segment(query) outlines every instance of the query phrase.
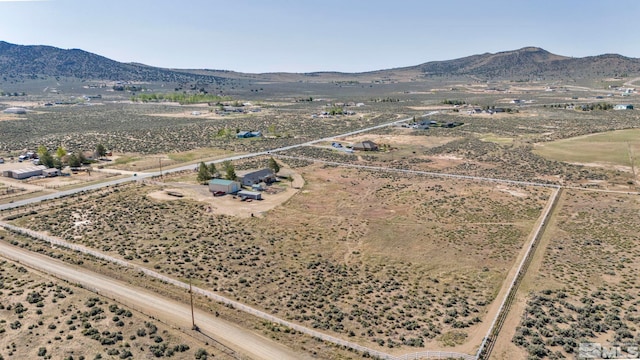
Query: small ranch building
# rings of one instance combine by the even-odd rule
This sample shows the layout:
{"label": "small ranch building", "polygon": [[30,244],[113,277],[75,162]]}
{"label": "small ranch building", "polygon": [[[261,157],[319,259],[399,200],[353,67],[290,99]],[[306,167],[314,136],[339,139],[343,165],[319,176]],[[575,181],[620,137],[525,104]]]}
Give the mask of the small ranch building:
{"label": "small ranch building", "polygon": [[228,194],[232,194],[238,192],[240,189],[240,183],[235,181],[230,180],[218,179],[213,179],[209,181],[209,190],[213,193],[218,191],[222,191]]}
{"label": "small ranch building", "polygon": [[259,131],[241,131],[236,134],[237,139],[238,138],[247,138],[258,137],[262,136],[262,133]]}
{"label": "small ranch building", "polygon": [[276,177],[271,169],[264,169],[256,171],[250,172],[245,174],[240,177],[241,184],[244,186],[250,186],[264,182],[264,183],[268,184],[272,183],[276,181]]}
{"label": "small ranch building", "polygon": [[61,172],[59,169],[55,168],[48,168],[50,169],[46,169],[42,170],[42,175],[46,177],[52,177],[61,176]]}
{"label": "small ranch building", "polygon": [[43,164],[38,166],[33,166],[20,169],[8,170],[3,171],[3,176],[21,180],[22,179],[26,179],[35,176],[39,176],[43,175],[43,170],[48,169]]}
{"label": "small ranch building", "polygon": [[237,193],[237,196],[240,196],[241,198],[245,197],[244,198],[256,200],[262,200],[261,194],[260,192],[256,192],[250,191],[242,190]]}
{"label": "small ranch building", "polygon": [[370,151],[378,151],[379,149],[378,145],[371,141],[367,140],[360,143],[357,143],[352,146],[353,150]]}
{"label": "small ranch building", "polygon": [[16,107],[10,107],[6,109],[2,112],[9,114],[26,114],[27,112],[28,111],[24,108]]}
{"label": "small ranch building", "polygon": [[632,110],[634,109],[633,105],[629,104],[619,104],[614,106],[614,110]]}

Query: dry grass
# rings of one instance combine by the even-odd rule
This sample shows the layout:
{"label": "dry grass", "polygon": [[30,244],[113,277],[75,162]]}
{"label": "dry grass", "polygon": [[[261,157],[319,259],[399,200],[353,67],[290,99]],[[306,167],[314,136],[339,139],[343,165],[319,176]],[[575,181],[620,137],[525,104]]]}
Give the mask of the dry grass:
{"label": "dry grass", "polygon": [[481,322],[487,305],[492,302],[512,262],[548,197],[546,190],[537,188],[513,188],[511,194],[503,188],[470,182],[381,174],[355,170],[312,167],[301,169],[308,182],[302,192],[261,218],[245,219],[209,214],[203,205],[186,200],[162,201],[150,199],[144,195],[159,189],[154,186],[125,186],[95,197],[88,195],[63,201],[57,207],[19,220],[19,224],[47,232],[73,242],[78,242],[150,267],[176,278],[194,277],[198,284],[283,317],[372,346],[376,344],[390,348],[413,346],[445,347],[461,341],[457,333],[471,331]]}
{"label": "dry grass", "polygon": [[205,348],[210,356],[225,357],[220,352],[141,314],[82,289],[58,280],[47,277],[10,261],[0,259],[0,357],[7,359],[34,359],[38,358],[51,359],[94,359],[98,358],[147,359],[162,357],[193,358],[200,348]]}
{"label": "dry grass", "polygon": [[640,339],[637,327],[640,322],[637,308],[639,304],[637,276],[640,266],[634,261],[639,255],[637,233],[637,216],[640,205],[637,196],[589,192],[565,191],[561,205],[547,236],[551,239],[539,272],[532,282],[524,313],[512,340],[515,344],[525,349],[533,356],[541,357],[545,354],[550,357],[573,356],[579,343],[584,341],[620,343],[637,343]]}

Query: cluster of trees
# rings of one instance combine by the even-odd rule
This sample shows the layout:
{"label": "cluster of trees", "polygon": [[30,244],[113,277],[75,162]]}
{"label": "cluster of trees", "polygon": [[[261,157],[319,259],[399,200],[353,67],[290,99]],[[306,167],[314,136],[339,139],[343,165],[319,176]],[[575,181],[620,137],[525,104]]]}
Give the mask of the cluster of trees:
{"label": "cluster of trees", "polygon": [[154,93],[152,94],[140,94],[130,97],[131,101],[147,102],[163,102],[161,101],[177,102],[181,104],[191,104],[202,103],[217,102],[225,100],[231,100],[228,98],[224,98],[216,95],[206,94],[200,94],[173,93],[165,94]]}
{"label": "cluster of trees", "polygon": [[[67,165],[71,167],[79,167],[90,162],[83,154],[81,151],[69,154],[65,148],[61,146],[57,148],[55,154],[53,154],[44,146],[42,145],[38,147],[37,152],[39,159],[39,163],[48,167],[49,168],[56,168],[61,169]],[[98,144],[95,150],[95,154],[99,157],[104,157],[107,153],[107,151],[103,144]]]}
{"label": "cluster of trees", "polygon": [[330,115],[342,115],[344,112],[343,108],[333,106],[335,107],[332,107],[326,112]]}
{"label": "cluster of trees", "polygon": [[400,102],[400,99],[397,98],[393,99],[395,98],[386,97],[388,98],[376,99],[370,99],[370,101],[378,103],[376,102]]}
{"label": "cluster of trees", "polygon": [[[215,178],[221,176],[213,162],[208,165],[201,161],[199,168],[197,176],[197,180],[199,183],[206,184],[211,178]],[[224,174],[224,178],[228,180],[237,180],[237,175],[235,171],[235,168],[231,162],[227,160],[222,163],[222,170]]]}
{"label": "cluster of trees", "polygon": [[[212,178],[216,178],[221,176],[221,174],[216,167],[215,163],[206,164],[203,162],[201,162],[198,169],[197,179],[198,183],[205,184]],[[231,162],[227,160],[222,163],[222,173],[224,173],[224,179],[237,181],[238,177],[235,171],[235,168]],[[280,170],[280,166],[272,156],[268,162],[268,166],[274,173],[278,173]]]}
{"label": "cluster of trees", "polygon": [[451,105],[462,105],[467,104],[466,101],[460,100],[452,100],[446,99],[442,101],[442,104]]}
{"label": "cluster of trees", "polygon": [[8,92],[0,91],[0,96],[26,96],[26,93],[24,92]]}
{"label": "cluster of trees", "polygon": [[115,85],[111,88],[115,91],[129,91],[133,92],[140,91],[144,91],[145,89],[143,87],[127,85]]}

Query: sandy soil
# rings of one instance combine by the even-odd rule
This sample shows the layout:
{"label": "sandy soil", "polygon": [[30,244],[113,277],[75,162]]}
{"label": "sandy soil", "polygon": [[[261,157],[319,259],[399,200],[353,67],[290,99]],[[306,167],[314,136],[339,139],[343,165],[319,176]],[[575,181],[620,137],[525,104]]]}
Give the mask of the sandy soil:
{"label": "sandy soil", "polygon": [[523,198],[528,196],[528,193],[521,191],[515,190],[503,185],[499,185],[495,187],[500,191],[502,191],[508,193],[517,197],[523,197]]}
{"label": "sandy soil", "polygon": [[6,100],[2,100],[1,102],[0,100],[0,104],[5,105],[8,107],[23,107],[25,108],[42,106],[44,104],[39,102],[31,101],[26,101]]}
{"label": "sandy soil", "polygon": [[[257,217],[263,216],[265,212],[275,208],[288,200],[299,191],[304,185],[304,180],[301,175],[287,169],[282,169],[279,175],[290,176],[293,178],[293,182],[284,181],[270,186],[268,190],[262,192],[262,200],[241,201],[240,198],[229,194],[224,196],[214,197],[209,191],[207,186],[187,184],[162,184],[168,186],[162,190],[150,193],[148,196],[156,200],[169,201],[174,201],[182,199],[188,199],[202,202],[206,213],[214,214],[220,214],[247,218],[252,216]],[[182,195],[182,197],[170,194],[172,193]]]}
{"label": "sandy soil", "polygon": [[361,142],[367,140],[373,141],[378,144],[388,144],[393,146],[404,145],[417,145],[429,147],[434,147],[442,145],[458,139],[454,137],[436,137],[434,136],[426,137],[406,135],[400,135],[396,134],[390,135],[364,134],[359,134],[353,136],[338,138],[342,141],[353,143]]}
{"label": "sandy soil", "polygon": [[[137,288],[130,285],[84,269],[79,269],[57,260],[0,242],[0,255],[17,260],[21,263],[41,270],[84,287],[109,298],[114,298],[135,309],[144,309],[147,314],[184,329],[190,328],[191,315],[189,306],[166,298],[141,288]],[[196,309],[195,317],[202,332],[218,339],[224,344],[240,351],[254,359],[298,359],[307,358],[303,354],[299,354],[269,339],[214,316],[207,312]]]}

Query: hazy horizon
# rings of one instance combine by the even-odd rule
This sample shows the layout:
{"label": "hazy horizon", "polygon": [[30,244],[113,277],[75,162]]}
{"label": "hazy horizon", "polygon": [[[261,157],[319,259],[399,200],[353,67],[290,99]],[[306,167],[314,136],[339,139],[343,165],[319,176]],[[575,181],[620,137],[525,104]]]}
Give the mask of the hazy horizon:
{"label": "hazy horizon", "polygon": [[363,72],[417,65],[425,62],[447,60],[478,54],[509,51],[531,46],[539,47],[557,55],[580,57],[614,53],[629,57],[640,58],[640,53],[635,36],[635,23],[640,14],[640,2],[631,0],[616,0],[608,2],[605,10],[601,1],[549,1],[527,2],[491,1],[480,5],[470,0],[454,0],[445,4],[413,0],[402,1],[391,4],[387,2],[355,0],[344,2],[329,0],[318,3],[296,2],[277,0],[267,3],[249,0],[239,0],[232,5],[218,1],[194,0],[185,5],[172,2],[143,0],[133,2],[115,1],[88,4],[75,0],[54,0],[34,1],[0,0],[0,13],[5,15],[0,25],[0,40],[19,45],[44,45],[67,49],[80,49],[121,62],[133,62],[158,67],[184,69],[212,69],[254,73],[277,72]]}

